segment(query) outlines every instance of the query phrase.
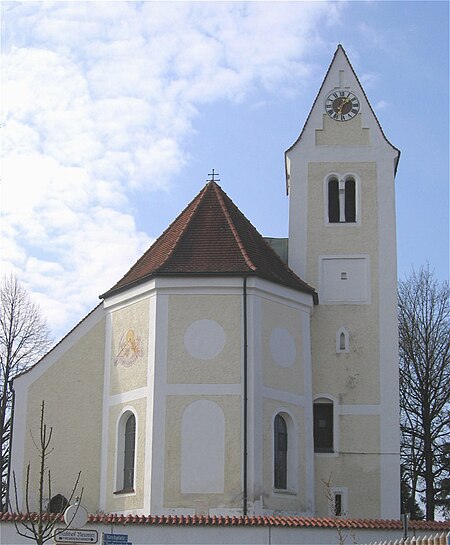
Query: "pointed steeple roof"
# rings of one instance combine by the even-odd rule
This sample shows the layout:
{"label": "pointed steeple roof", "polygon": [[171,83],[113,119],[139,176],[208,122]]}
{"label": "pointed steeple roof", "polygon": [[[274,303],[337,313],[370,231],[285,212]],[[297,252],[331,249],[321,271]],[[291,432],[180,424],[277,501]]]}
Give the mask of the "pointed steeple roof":
{"label": "pointed steeple roof", "polygon": [[229,276],[258,276],[312,295],[317,298],[315,290],[298,277],[281,259],[265,241],[255,228],[236,206],[216,182],[210,181],[200,192],[116,285],[100,297],[104,298],[157,276]]}
{"label": "pointed steeple roof", "polygon": [[364,89],[347,55],[342,45],[338,44],[332,60],[325,75],[321,85],[310,110],[302,129],[299,135],[295,141],[285,152],[286,182],[286,186],[287,194],[289,194],[287,164],[286,157],[290,150],[292,150],[301,139],[308,125],[311,115],[315,108],[332,68],[335,63],[338,56],[341,55],[345,58],[347,64],[357,83],[378,126],[383,138],[386,142],[397,154],[394,171],[396,173],[401,151],[391,143],[386,136],[376,115],[368,99]]}

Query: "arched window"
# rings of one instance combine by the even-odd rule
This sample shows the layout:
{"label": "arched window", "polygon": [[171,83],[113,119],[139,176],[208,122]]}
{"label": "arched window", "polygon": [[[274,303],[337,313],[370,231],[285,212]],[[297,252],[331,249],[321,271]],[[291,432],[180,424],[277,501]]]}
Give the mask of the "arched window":
{"label": "arched window", "polygon": [[354,178],[349,176],[344,179],[339,179],[333,176],[328,181],[327,189],[328,195],[328,223],[356,223],[356,183]]}
{"label": "arched window", "polygon": [[328,183],[328,221],[331,223],[336,223],[340,221],[339,192],[339,181],[335,178],[331,178]]}
{"label": "arched window", "polygon": [[348,353],[349,351],[349,334],[347,330],[343,327],[341,327],[336,333],[336,353]]}
{"label": "arched window", "polygon": [[347,178],[345,181],[345,186],[344,190],[345,196],[345,222],[356,222],[356,186],[354,178]]}
{"label": "arched window", "polygon": [[118,421],[117,434],[116,469],[116,477],[115,494],[126,493],[134,493],[135,469],[136,464],[135,460],[136,438],[136,415],[130,410],[126,410],[121,415]]}
{"label": "arched window", "polygon": [[125,425],[124,442],[124,454],[123,477],[123,490],[134,490],[134,479],[135,457],[135,445],[136,423],[135,415],[131,414],[128,418]]}
{"label": "arched window", "polygon": [[274,421],[274,487],[278,489],[287,489],[287,466],[288,462],[287,458],[288,450],[288,440],[287,425],[285,419],[280,414],[276,414]]}
{"label": "arched window", "polygon": [[328,453],[334,452],[334,419],[333,415],[334,411],[334,406],[331,400],[322,399],[315,402],[313,406],[313,418],[314,440],[314,448],[315,452]]}

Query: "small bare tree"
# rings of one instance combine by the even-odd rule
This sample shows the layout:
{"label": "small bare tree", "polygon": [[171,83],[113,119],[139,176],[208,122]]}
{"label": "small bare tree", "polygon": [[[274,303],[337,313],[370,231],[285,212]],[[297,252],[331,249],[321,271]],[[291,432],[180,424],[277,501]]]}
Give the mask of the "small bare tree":
{"label": "small bare tree", "polygon": [[[66,521],[64,525],[60,526],[62,516],[67,506],[62,501],[58,512],[54,513],[50,512],[50,500],[52,496],[52,484],[51,471],[48,467],[48,458],[54,449],[51,445],[53,430],[52,426],[48,429],[44,419],[45,404],[42,400],[41,409],[39,437],[37,441],[30,430],[33,442],[38,452],[39,465],[38,478],[38,508],[34,513],[30,508],[30,487],[32,488],[30,469],[31,463],[27,464],[24,499],[26,510],[24,519],[19,522],[15,521],[16,530],[19,535],[33,540],[37,545],[41,545],[69,528],[77,513],[78,507],[74,511],[70,520]],[[17,485],[15,472],[13,472],[14,495],[16,511],[20,511]],[[80,480],[81,472],[79,472],[72,489],[68,502],[69,505],[74,498]],[[82,488],[76,505],[79,506],[83,493]]]}
{"label": "small bare tree", "polygon": [[343,519],[347,518],[347,513],[339,511],[339,513],[337,513],[336,499],[333,490],[332,475],[326,480],[322,479],[325,489],[325,494],[327,501],[329,512],[334,524],[336,530],[338,545],[346,545],[349,534],[353,545],[357,545],[358,542],[353,528],[349,527],[344,531]]}
{"label": "small bare tree", "polygon": [[24,287],[11,275],[3,278],[0,291],[0,434],[0,462],[1,482],[0,511],[4,510],[7,504],[7,495],[9,463],[11,418],[11,403],[12,399],[11,382],[14,377],[32,365],[49,350],[51,343],[47,326],[38,306],[32,301]]}

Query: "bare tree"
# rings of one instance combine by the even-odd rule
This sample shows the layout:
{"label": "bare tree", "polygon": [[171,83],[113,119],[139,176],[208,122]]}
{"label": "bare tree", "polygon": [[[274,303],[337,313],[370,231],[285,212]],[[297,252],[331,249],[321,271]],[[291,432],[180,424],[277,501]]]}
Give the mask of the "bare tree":
{"label": "bare tree", "polygon": [[405,280],[399,282],[398,297],[400,370],[401,448],[403,475],[413,500],[421,499],[425,504],[427,520],[435,520],[436,498],[439,494],[449,472],[449,466],[444,463],[450,428],[450,290],[448,282],[438,282],[428,267],[422,267],[418,272],[414,272]]}
{"label": "bare tree", "polygon": [[1,482],[0,510],[4,510],[6,506],[9,460],[9,443],[11,424],[11,403],[12,399],[11,382],[13,378],[36,362],[41,356],[49,350],[51,343],[49,336],[49,331],[38,306],[31,300],[25,288],[12,275],[3,277],[0,294],[0,439],[0,460]]}
{"label": "bare tree", "polygon": [[443,447],[443,455],[441,460],[444,467],[443,476],[440,480],[439,485],[440,483],[439,491],[436,498],[436,505],[440,508],[442,513],[447,519],[450,518],[450,439]]}
{"label": "bare tree", "polygon": [[[38,504],[37,511],[33,512],[30,508],[30,486],[34,495],[30,469],[32,464],[28,463],[26,473],[24,502],[26,507],[25,516],[20,522],[15,521],[16,530],[18,534],[34,541],[37,545],[41,545],[68,529],[77,514],[79,503],[73,513],[72,517],[61,526],[61,519],[67,504],[71,503],[75,495],[80,480],[81,472],[79,472],[72,489],[69,499],[65,502],[61,502],[56,513],[51,511],[52,485],[51,471],[48,467],[48,459],[53,450],[51,444],[53,428],[48,429],[45,420],[45,404],[42,400],[41,410],[39,436],[36,440],[31,432],[34,445],[38,453],[39,464],[37,489],[38,493]],[[17,512],[21,511],[18,494],[15,472],[13,472],[15,507]],[[79,501],[81,501],[84,489],[81,489]]]}
{"label": "bare tree", "polygon": [[336,505],[336,498],[333,489],[332,474],[327,480],[322,479],[322,482],[325,488],[325,496],[328,504],[329,516],[335,528],[337,536],[338,545],[346,545],[349,534],[351,538],[352,545],[357,545],[358,542],[354,530],[351,526],[346,527],[345,521],[348,517],[346,512],[340,510],[342,509]]}

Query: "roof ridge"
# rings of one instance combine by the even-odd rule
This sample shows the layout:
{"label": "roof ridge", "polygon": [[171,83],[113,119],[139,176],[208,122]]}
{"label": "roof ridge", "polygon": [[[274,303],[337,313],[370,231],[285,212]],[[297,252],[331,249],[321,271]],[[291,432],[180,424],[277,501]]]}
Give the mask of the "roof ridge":
{"label": "roof ridge", "polygon": [[377,123],[382,135],[386,141],[392,148],[398,152],[397,159],[395,163],[395,169],[394,174],[396,173],[401,152],[397,147],[392,144],[385,134],[383,129],[375,112],[372,107],[371,103],[368,98],[364,88],[345,50],[341,44],[339,44],[338,49],[341,48],[344,55],[362,91],[364,96],[375,119]]}
{"label": "roof ridge", "polygon": [[219,202],[228,224],[235,239],[237,243],[243,257],[248,266],[254,271],[258,270],[250,258],[238,233],[236,227],[233,222],[224,201],[223,196],[227,194],[216,184],[213,181],[214,185],[214,189]]}
{"label": "roof ridge", "polygon": [[305,121],[302,129],[299,135],[292,145],[285,151],[290,151],[300,139],[305,130],[307,124],[310,118],[316,104],[319,96],[324,86],[326,80],[337,55],[339,48],[344,48],[339,44],[335,52],[326,72],[323,78],[322,82],[316,95],[307,117]]}
{"label": "roof ridge", "polygon": [[[115,285],[100,295],[99,296],[100,299],[104,299],[107,294],[116,290],[117,285],[121,283],[131,270],[137,268],[146,258],[149,252],[158,245],[159,242],[163,240],[167,233],[170,232],[183,213],[191,206],[193,206],[194,210],[198,208],[199,202],[208,185],[207,183],[201,190],[166,228],[153,242],[150,246],[135,262],[132,266],[119,280]],[[166,263],[170,255],[172,255],[173,249],[175,248],[175,244],[173,244],[170,251],[161,263]],[[192,211],[185,225],[187,225],[191,221],[193,213]],[[179,239],[180,235],[176,238],[176,243]]]}
{"label": "roof ridge", "polygon": [[87,313],[84,317],[80,318],[78,322],[62,337],[53,345],[50,348],[47,352],[43,355],[33,364],[29,367],[23,370],[14,376],[11,380],[14,380],[19,377],[29,372],[33,369],[45,358],[66,340],[73,331],[77,328],[95,312],[103,303],[99,302],[96,306]]}

